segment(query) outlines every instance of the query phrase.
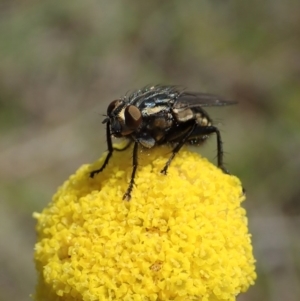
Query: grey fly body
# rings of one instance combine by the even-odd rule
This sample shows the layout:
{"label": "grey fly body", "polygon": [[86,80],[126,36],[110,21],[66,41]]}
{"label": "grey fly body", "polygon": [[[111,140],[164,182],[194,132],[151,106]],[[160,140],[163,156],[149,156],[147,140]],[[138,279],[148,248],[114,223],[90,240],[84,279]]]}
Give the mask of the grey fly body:
{"label": "grey fly body", "polygon": [[212,120],[204,109],[204,107],[215,106],[222,106],[236,104],[236,102],[223,99],[215,95],[196,92],[190,92],[180,89],[175,86],[150,86],[142,89],[114,101],[109,104],[106,117],[103,122],[106,126],[106,130],[108,153],[102,167],[89,173],[92,178],[106,167],[115,149],[112,144],[112,136],[119,138],[128,138],[128,144],[121,151],[127,149],[133,142],[133,168],[129,185],[124,195],[123,199],[130,200],[136,172],[138,165],[138,148],[141,146],[149,149],[159,145],[168,144],[173,145],[172,153],[161,172],[165,175],[171,163],[176,154],[185,144],[198,145],[202,144],[211,134],[215,133],[217,141],[217,165],[223,172],[228,173],[223,164],[223,152],[221,135],[219,129],[213,125]]}

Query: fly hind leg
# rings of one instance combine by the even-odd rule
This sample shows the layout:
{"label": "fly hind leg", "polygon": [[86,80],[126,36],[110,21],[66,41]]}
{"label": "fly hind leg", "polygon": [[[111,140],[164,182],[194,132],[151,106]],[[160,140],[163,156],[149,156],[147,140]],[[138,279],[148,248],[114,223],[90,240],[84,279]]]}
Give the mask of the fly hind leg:
{"label": "fly hind leg", "polygon": [[204,127],[197,127],[193,133],[191,135],[197,137],[202,136],[207,138],[209,135],[214,133],[216,134],[217,142],[217,165],[224,173],[229,174],[230,174],[228,170],[224,167],[223,156],[224,158],[223,145],[220,132],[218,128],[214,126],[208,126]]}

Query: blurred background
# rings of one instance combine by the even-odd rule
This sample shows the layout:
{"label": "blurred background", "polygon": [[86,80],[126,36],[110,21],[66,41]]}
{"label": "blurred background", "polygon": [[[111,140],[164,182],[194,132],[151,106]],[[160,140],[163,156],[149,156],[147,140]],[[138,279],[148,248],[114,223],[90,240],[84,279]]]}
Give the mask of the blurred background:
{"label": "blurred background", "polygon": [[[300,2],[296,0],[282,1],[227,1],[223,0],[191,1],[114,1],[2,0],[0,4],[0,300],[30,300],[29,294],[34,291],[35,275],[33,260],[33,249],[35,241],[35,223],[31,212],[40,212],[61,184],[82,164],[95,161],[106,148],[104,128],[101,123],[108,103],[126,93],[150,84],[179,84],[190,90],[215,93],[240,102],[238,106],[207,109],[223,135],[226,163],[231,172],[239,177],[247,191],[247,199],[244,205],[247,209],[257,265],[258,280],[246,293],[239,296],[238,300],[283,300],[287,301],[300,300],[300,57]],[[213,136],[206,145],[196,150],[216,163],[216,144]]]}

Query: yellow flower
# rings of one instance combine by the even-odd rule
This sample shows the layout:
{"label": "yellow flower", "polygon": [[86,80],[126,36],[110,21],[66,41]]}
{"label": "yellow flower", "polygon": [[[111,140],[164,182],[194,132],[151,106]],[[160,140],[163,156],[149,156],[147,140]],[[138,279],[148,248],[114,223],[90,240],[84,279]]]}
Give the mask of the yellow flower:
{"label": "yellow flower", "polygon": [[170,148],[160,147],[149,150],[142,150],[139,154],[139,164],[131,201],[122,201],[123,195],[127,188],[132,168],[132,150],[114,153],[112,158],[105,170],[93,179],[89,177],[89,172],[100,167],[105,157],[91,165],[84,165],[59,188],[52,201],[40,214],[36,213],[38,241],[35,247],[35,260],[38,273],[38,282],[34,299],[38,301],[73,300],[82,300],[86,301],[103,300],[147,301],[156,300],[234,300],[239,293],[246,291],[256,278],[250,235],[248,231],[245,211],[240,205],[244,199],[240,182],[236,177],[227,175],[197,154],[184,149],[177,154],[169,169],[167,176],[159,174],[170,155]]}

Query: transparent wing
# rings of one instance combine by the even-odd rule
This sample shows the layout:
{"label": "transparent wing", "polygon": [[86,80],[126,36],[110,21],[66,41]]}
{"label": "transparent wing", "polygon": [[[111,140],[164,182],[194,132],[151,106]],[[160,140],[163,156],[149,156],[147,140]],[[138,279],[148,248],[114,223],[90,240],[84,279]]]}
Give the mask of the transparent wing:
{"label": "transparent wing", "polygon": [[191,107],[189,108],[198,107],[221,106],[232,105],[237,104],[237,102],[232,100],[228,100],[216,95],[197,92],[183,92],[177,99],[174,105],[174,108],[178,108]]}

